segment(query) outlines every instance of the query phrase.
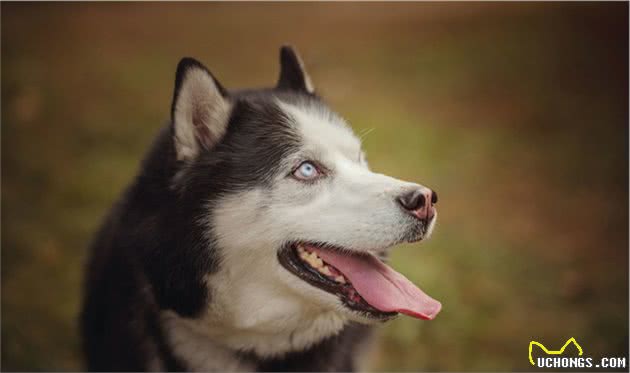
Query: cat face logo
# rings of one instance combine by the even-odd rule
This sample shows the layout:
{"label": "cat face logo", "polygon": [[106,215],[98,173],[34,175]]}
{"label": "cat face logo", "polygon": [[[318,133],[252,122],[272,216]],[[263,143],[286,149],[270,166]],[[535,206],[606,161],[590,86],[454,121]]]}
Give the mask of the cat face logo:
{"label": "cat face logo", "polygon": [[532,365],[536,367],[534,360],[532,356],[532,350],[534,345],[540,347],[546,354],[551,355],[559,355],[563,354],[568,345],[572,344],[577,348],[579,356],[583,355],[583,351],[581,347],[573,337],[568,339],[564,345],[558,350],[548,350],[545,346],[540,343],[536,341],[530,341],[529,346],[529,360]]}

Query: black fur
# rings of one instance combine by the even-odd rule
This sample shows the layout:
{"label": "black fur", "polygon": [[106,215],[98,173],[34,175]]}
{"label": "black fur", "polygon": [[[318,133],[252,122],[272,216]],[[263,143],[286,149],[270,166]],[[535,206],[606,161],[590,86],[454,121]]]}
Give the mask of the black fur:
{"label": "black fur", "polygon": [[[87,269],[81,320],[81,331],[88,369],[102,371],[140,371],[149,369],[148,361],[157,358],[167,370],[186,370],[186,364],[174,356],[165,338],[159,319],[160,310],[171,310],[184,317],[196,317],[210,300],[201,278],[217,269],[217,249],[204,238],[204,227],[198,222],[219,195],[224,196],[252,185],[266,185],[277,172],[287,172],[277,167],[281,159],[300,145],[300,140],[285,116],[275,103],[274,96],[290,102],[298,100],[320,100],[300,89],[293,90],[295,79],[281,80],[291,83],[275,89],[229,93],[215,81],[222,94],[234,104],[224,137],[212,149],[202,151],[194,162],[185,164],[177,160],[171,123],[161,131],[141,166],[138,176],[106,218],[91,247],[91,256]],[[259,370],[290,371],[353,370],[350,352],[367,331],[366,327],[350,326],[338,336],[324,341],[305,351],[293,352],[281,359],[263,360],[252,354],[241,357],[255,363]],[[174,103],[178,96],[184,72],[191,66],[206,68],[192,59],[184,59],[177,68]]]}
{"label": "black fur", "polygon": [[280,56],[281,70],[279,79],[277,85],[277,89],[282,90],[290,90],[308,93],[307,80],[307,76],[300,62],[299,58],[290,46],[283,46],[280,51]]}

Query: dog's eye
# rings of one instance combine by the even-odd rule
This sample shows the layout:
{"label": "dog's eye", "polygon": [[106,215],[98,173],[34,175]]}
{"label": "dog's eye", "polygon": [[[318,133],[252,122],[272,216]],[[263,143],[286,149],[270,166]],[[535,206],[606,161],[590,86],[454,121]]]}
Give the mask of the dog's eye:
{"label": "dog's eye", "polygon": [[316,166],[312,163],[308,161],[304,161],[306,162],[301,163],[297,169],[293,172],[293,176],[300,180],[312,180],[320,176],[320,172]]}

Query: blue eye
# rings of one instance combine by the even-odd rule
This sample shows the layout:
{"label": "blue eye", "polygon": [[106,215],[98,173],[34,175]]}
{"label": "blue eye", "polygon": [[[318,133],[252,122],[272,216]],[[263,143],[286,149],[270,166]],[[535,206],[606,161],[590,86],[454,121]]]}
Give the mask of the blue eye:
{"label": "blue eye", "polygon": [[299,167],[293,172],[293,176],[300,180],[311,180],[320,176],[320,172],[314,164],[308,161],[304,161],[306,162],[301,163]]}

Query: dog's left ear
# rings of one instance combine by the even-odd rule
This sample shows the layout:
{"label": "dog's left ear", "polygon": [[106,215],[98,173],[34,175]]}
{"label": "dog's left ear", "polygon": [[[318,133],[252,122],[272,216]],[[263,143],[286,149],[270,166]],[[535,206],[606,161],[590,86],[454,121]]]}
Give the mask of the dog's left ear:
{"label": "dog's left ear", "polygon": [[302,91],[310,94],[314,93],[314,88],[310,79],[298,54],[289,46],[283,46],[280,50],[280,60],[281,68],[280,75],[276,89],[287,90]]}
{"label": "dog's left ear", "polygon": [[186,57],[179,62],[177,69],[174,95],[171,110],[172,131],[175,148],[178,160],[193,160],[201,151],[212,149],[222,138],[226,132],[231,106],[226,89],[218,82],[204,65],[194,59]]}

